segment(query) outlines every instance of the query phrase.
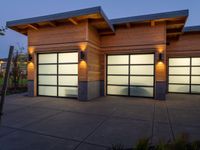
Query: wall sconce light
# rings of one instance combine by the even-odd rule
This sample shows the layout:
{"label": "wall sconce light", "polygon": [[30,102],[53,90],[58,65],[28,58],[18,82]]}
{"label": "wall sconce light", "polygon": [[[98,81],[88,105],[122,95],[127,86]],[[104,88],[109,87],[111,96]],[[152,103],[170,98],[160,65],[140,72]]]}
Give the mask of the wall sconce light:
{"label": "wall sconce light", "polygon": [[32,55],[30,53],[28,56],[28,62],[31,62],[32,60]]}
{"label": "wall sconce light", "polygon": [[159,53],[158,56],[158,62],[163,62],[164,58],[164,54],[163,53]]}
{"label": "wall sconce light", "polygon": [[80,58],[81,60],[85,60],[85,52],[84,51],[80,51]]}

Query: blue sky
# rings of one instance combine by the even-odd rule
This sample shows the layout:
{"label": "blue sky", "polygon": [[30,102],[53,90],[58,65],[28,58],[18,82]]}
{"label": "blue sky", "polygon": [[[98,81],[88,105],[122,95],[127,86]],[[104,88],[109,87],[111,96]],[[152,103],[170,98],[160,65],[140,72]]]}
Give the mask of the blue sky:
{"label": "blue sky", "polygon": [[[56,0],[1,0],[0,17],[0,26],[5,26],[6,22],[7,21],[26,18],[56,13],[85,8],[97,6],[101,6],[104,11],[109,19],[116,18],[141,15],[146,14],[155,13],[185,9],[189,9],[189,17],[186,26],[200,25],[200,16],[199,18],[200,10],[200,0]],[[24,36],[14,31],[9,30],[6,32],[6,36],[0,36],[0,57],[7,57],[7,53],[10,45],[15,45],[13,46],[19,45],[27,47],[27,38]]]}

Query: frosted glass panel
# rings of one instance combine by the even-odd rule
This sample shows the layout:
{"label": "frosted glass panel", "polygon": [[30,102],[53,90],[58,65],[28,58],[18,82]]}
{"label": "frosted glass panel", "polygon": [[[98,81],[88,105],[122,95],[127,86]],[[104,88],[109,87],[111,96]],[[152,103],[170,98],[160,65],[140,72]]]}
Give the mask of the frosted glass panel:
{"label": "frosted glass panel", "polygon": [[151,66],[148,65],[144,66],[132,66],[130,67],[130,71],[131,75],[154,75],[154,66]]}
{"label": "frosted glass panel", "polygon": [[170,58],[169,61],[169,66],[189,66],[190,64],[190,58]]}
{"label": "frosted glass panel", "polygon": [[78,74],[78,64],[68,64],[66,65],[59,65],[59,74]]}
{"label": "frosted glass panel", "polygon": [[59,92],[58,96],[65,97],[77,97],[78,93],[78,88],[74,87],[59,87]]}
{"label": "frosted glass panel", "polygon": [[182,93],[188,93],[189,91],[189,85],[175,85],[169,84],[169,92],[173,92]]}
{"label": "frosted glass panel", "polygon": [[57,74],[57,65],[39,65],[38,68],[38,74]]}
{"label": "frosted glass panel", "polygon": [[78,76],[59,76],[59,85],[70,85],[77,86],[78,84]]}
{"label": "frosted glass panel", "polygon": [[154,78],[152,77],[143,77],[135,76],[131,76],[130,79],[130,84],[133,85],[142,85],[146,86],[144,85],[149,86],[153,86],[154,82]]}
{"label": "frosted glass panel", "polygon": [[107,93],[113,95],[128,95],[128,86],[108,86],[107,89]]}
{"label": "frosted glass panel", "polygon": [[200,58],[192,58],[192,65],[195,66],[195,65],[198,66],[196,65],[200,66]]}
{"label": "frosted glass panel", "polygon": [[38,89],[39,87],[38,92],[39,90],[39,95],[50,96],[57,96],[57,87],[45,86],[39,86]]}
{"label": "frosted glass panel", "polygon": [[77,63],[78,61],[78,53],[59,53],[59,63]]}
{"label": "frosted glass panel", "polygon": [[188,76],[169,76],[169,83],[178,83],[189,84],[190,82],[190,77]]}
{"label": "frosted glass panel", "polygon": [[128,66],[108,66],[108,72],[107,70],[108,74],[123,74],[128,75],[129,70]]}
{"label": "frosted glass panel", "polygon": [[200,75],[200,67],[192,67],[192,75]]}
{"label": "frosted glass panel", "polygon": [[57,63],[57,54],[39,54],[38,56],[38,60],[39,64],[42,63]]}
{"label": "frosted glass panel", "polygon": [[190,73],[190,67],[170,67],[169,70],[169,74],[171,75],[175,74],[173,75],[189,75]]}
{"label": "frosted glass panel", "polygon": [[57,76],[39,76],[38,79],[39,84],[48,85],[57,85]]}
{"label": "frosted glass panel", "polygon": [[194,93],[200,93],[200,85],[192,85],[191,88],[191,92]]}
{"label": "frosted glass panel", "polygon": [[130,95],[133,96],[138,96],[149,97],[153,97],[154,93],[153,95],[153,88],[149,87],[131,87],[130,90]]}
{"label": "frosted glass panel", "polygon": [[128,85],[128,76],[108,76],[107,81],[108,79],[107,83],[110,84],[124,85]]}
{"label": "frosted glass panel", "polygon": [[152,54],[146,54],[142,55],[131,55],[131,64],[154,64],[154,55]]}
{"label": "frosted glass panel", "polygon": [[192,76],[191,79],[191,84],[200,84],[200,76]]}
{"label": "frosted glass panel", "polygon": [[112,56],[108,56],[108,61],[107,59],[108,63],[109,64],[128,64],[129,62],[129,55],[114,55]]}

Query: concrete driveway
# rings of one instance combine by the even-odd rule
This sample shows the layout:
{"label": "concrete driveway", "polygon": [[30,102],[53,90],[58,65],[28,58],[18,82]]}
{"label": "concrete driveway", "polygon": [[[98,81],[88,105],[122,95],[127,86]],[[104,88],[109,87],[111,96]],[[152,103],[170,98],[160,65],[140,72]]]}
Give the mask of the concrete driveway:
{"label": "concrete driveway", "polygon": [[25,96],[25,94],[7,96],[3,117],[0,126],[0,150],[76,150],[104,150],[112,146],[112,144],[122,144],[128,147],[133,147],[138,140],[139,139],[148,137],[154,143],[158,142],[158,139],[169,140],[173,140],[175,136],[184,133],[189,133],[192,140],[200,139],[200,95],[187,95],[169,94],[166,101],[157,101],[152,99],[142,98],[112,97],[104,97],[93,100],[94,101],[82,102],[71,99],[52,98],[44,97],[36,97],[32,98]]}

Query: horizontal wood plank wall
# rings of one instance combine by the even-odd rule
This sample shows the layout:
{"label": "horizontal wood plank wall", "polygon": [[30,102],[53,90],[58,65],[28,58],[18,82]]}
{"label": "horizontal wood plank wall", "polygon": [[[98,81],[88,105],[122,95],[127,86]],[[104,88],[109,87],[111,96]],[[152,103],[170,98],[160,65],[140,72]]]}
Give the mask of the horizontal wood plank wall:
{"label": "horizontal wood plank wall", "polygon": [[99,81],[101,77],[101,61],[100,63],[101,57],[100,44],[100,37],[96,29],[90,25],[88,27],[88,39],[87,52],[87,64],[88,68],[87,72],[88,78],[87,76],[87,81]]}
{"label": "horizontal wood plank wall", "polygon": [[170,42],[170,45],[167,46],[167,57],[178,57],[195,56],[200,56],[200,33],[186,33],[188,34],[184,34],[180,36],[179,40]]}
{"label": "horizontal wood plank wall", "polygon": [[55,27],[47,27],[39,29],[38,31],[34,30],[33,29],[28,31],[28,44],[29,46],[48,45],[61,44],[66,43],[79,42],[84,41],[86,40],[87,22],[83,22],[76,25],[66,25]]}
{"label": "horizontal wood plank wall", "polygon": [[153,48],[157,45],[161,45],[166,43],[166,32],[165,23],[159,23],[152,27],[149,25],[136,25],[130,28],[117,28],[116,30],[116,34],[112,35],[102,36],[101,39],[101,44],[102,50],[106,52],[106,53],[114,51],[122,51],[128,49],[129,49],[130,52],[132,50],[129,48],[135,49],[133,48],[140,49],[144,49]]}

